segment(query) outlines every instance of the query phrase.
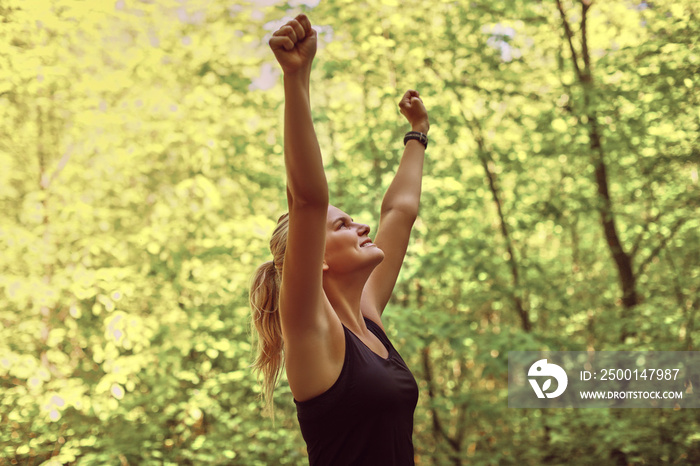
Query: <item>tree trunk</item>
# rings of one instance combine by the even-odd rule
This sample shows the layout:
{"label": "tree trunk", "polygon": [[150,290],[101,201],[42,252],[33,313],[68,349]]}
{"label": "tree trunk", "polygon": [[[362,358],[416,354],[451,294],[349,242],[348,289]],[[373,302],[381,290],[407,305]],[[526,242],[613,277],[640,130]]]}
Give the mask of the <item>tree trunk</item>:
{"label": "tree trunk", "polygon": [[581,0],[581,53],[583,60],[583,68],[579,67],[578,55],[573,43],[573,34],[560,0],[556,0],[571,53],[571,57],[578,81],[584,92],[584,113],[587,118],[587,127],[597,190],[600,202],[596,204],[600,216],[605,238],[612,257],[616,265],[622,295],[621,300],[623,308],[622,314],[623,326],[619,340],[623,341],[634,332],[628,330],[626,322],[632,310],[639,302],[636,286],[636,277],[632,265],[632,256],[625,251],[617,232],[610,194],[605,159],[605,153],[596,113],[592,106],[591,91],[593,87],[593,79],[588,48],[587,25],[587,13],[591,3],[587,0]]}

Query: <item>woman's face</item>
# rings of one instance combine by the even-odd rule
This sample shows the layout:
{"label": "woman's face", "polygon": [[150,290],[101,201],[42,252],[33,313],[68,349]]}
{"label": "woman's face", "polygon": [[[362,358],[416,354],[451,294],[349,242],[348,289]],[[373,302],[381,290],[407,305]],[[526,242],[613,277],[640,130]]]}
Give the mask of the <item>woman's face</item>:
{"label": "woman's face", "polygon": [[370,227],[364,224],[356,223],[345,213],[336,207],[329,205],[328,210],[325,255],[325,263],[330,271],[338,273],[345,273],[368,267],[373,269],[384,259],[384,253],[369,238]]}

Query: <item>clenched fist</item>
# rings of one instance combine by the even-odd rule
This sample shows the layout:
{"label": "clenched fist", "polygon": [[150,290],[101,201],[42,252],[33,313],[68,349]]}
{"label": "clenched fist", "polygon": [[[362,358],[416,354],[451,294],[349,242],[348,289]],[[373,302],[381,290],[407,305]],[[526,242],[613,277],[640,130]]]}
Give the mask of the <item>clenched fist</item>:
{"label": "clenched fist", "polygon": [[411,125],[413,131],[418,131],[427,134],[430,126],[427,111],[417,91],[413,90],[408,90],[403,96],[399,103],[399,107],[401,112],[406,118]]}
{"label": "clenched fist", "polygon": [[306,15],[300,13],[294,20],[290,21],[274,32],[269,44],[285,74],[293,74],[302,71],[310,74],[311,65],[316,52],[317,44],[317,32],[311,27],[311,23]]}

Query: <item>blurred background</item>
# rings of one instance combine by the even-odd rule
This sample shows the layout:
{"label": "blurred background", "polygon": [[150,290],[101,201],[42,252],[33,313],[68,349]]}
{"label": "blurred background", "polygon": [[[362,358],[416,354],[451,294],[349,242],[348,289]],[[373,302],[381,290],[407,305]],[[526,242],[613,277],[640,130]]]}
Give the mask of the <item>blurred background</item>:
{"label": "blurred background", "polygon": [[388,333],[415,375],[421,391],[413,431],[417,465],[568,464],[700,464],[700,410],[608,409],[508,409],[507,404],[507,354],[516,350],[697,350],[700,339],[699,52],[699,3],[689,0],[534,1],[358,0],[225,1],[221,0],[0,0],[0,465],[202,465],[302,465],[308,463],[287,381],[276,389],[276,423],[263,416],[259,385],[251,369],[255,344],[249,327],[248,288],[253,269],[271,257],[267,242],[277,219],[286,209],[283,157],[283,93],[279,68],[266,42],[274,29],[304,11],[319,31],[319,48],[313,69],[311,101],[334,204],[376,230],[380,200],[397,166],[408,126],[396,105],[407,88],[419,90],[431,118],[421,212],[396,290],[384,316]]}

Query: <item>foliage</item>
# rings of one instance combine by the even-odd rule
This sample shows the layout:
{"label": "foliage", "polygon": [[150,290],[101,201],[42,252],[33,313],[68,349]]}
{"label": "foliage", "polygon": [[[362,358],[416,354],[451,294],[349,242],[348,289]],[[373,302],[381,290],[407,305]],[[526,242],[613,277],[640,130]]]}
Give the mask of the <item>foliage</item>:
{"label": "foliage", "polygon": [[145,1],[1,0],[0,9],[0,201],[0,304],[1,464],[305,464],[306,456],[286,381],[277,389],[276,422],[261,417],[260,389],[249,367],[253,359],[247,307],[248,282],[256,265],[270,258],[267,243],[276,218],[285,210],[281,83],[265,41],[282,19],[306,10],[321,34],[312,80],[312,101],[317,131],[327,164],[332,203],[376,228],[379,203],[399,160],[406,125],[395,104],[407,88],[418,89],[431,115],[431,141],[426,162],[421,213],[395,294],[385,315],[390,336],[413,370],[421,389],[414,434],[417,464],[649,464],[700,461],[698,414],[687,410],[513,410],[507,408],[507,352],[515,350],[689,350],[698,348],[700,246],[698,204],[698,7],[691,1],[532,2],[364,1],[327,0],[312,8],[301,2]]}

